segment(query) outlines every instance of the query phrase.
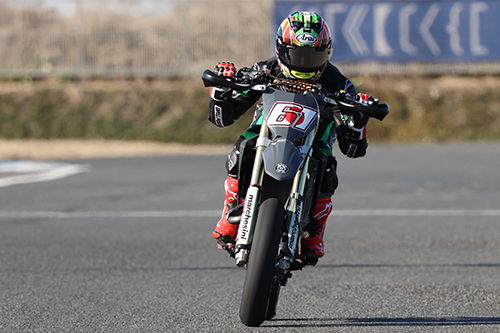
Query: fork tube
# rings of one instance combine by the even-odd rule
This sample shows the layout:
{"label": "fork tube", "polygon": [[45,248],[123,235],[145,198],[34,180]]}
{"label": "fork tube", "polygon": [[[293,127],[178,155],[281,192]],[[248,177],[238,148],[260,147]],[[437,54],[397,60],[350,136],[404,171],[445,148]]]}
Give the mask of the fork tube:
{"label": "fork tube", "polygon": [[250,184],[245,199],[242,216],[238,232],[235,249],[235,255],[236,265],[242,267],[248,262],[248,250],[252,240],[256,221],[264,172],[263,167],[263,152],[267,147],[269,141],[268,136],[268,129],[265,120],[261,126],[259,137],[256,144],[255,162],[253,166]]}
{"label": "fork tube", "polygon": [[251,186],[256,185],[262,186],[263,176],[263,172],[262,168],[263,160],[263,151],[267,148],[268,142],[268,129],[266,124],[264,120],[260,130],[259,137],[257,140],[256,147],[255,161],[254,162],[250,184]]}
{"label": "fork tube", "polygon": [[296,174],[292,187],[292,191],[287,210],[287,228],[288,234],[287,241],[283,243],[281,248],[282,252],[282,258],[285,261],[280,261],[280,264],[285,270],[289,268],[289,264],[293,261],[296,250],[299,237],[300,227],[299,229],[303,207],[303,197],[306,184],[310,159],[312,155],[312,145],[314,138],[314,133],[307,137],[304,146],[309,147],[308,151],[303,154],[304,158],[302,167]]}

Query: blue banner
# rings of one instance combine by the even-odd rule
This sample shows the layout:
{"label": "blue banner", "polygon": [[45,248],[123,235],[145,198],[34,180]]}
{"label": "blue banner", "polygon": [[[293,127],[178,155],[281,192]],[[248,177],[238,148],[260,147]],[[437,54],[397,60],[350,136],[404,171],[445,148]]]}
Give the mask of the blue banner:
{"label": "blue banner", "polygon": [[381,61],[385,62],[432,61],[500,61],[500,0],[492,1],[355,1],[275,1],[275,29],[288,14],[296,10],[315,11],[325,19],[331,30],[334,48],[333,59],[337,61]]}

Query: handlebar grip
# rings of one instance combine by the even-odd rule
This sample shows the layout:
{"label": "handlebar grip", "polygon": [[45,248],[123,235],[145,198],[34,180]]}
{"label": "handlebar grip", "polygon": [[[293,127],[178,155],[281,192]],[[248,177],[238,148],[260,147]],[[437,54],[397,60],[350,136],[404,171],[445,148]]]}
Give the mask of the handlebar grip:
{"label": "handlebar grip", "polygon": [[239,83],[232,81],[230,81],[224,77],[217,75],[211,71],[207,69],[202,74],[202,79],[205,87],[210,87],[214,86],[223,87],[228,87],[234,90],[239,91],[244,91],[250,89],[253,85],[244,83]]}
{"label": "handlebar grip", "polygon": [[361,112],[368,117],[375,118],[381,121],[387,116],[389,112],[389,108],[388,104],[382,103],[365,106],[360,106],[350,105],[343,103],[337,103],[342,113],[349,115],[354,114],[358,112]]}

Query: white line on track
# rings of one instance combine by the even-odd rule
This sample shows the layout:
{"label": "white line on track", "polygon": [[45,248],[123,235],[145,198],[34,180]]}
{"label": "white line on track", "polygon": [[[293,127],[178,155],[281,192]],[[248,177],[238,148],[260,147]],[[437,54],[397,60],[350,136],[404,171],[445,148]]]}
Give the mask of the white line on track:
{"label": "white line on track", "polygon": [[0,218],[46,218],[61,219],[84,218],[153,218],[158,217],[162,218],[179,217],[212,217],[221,215],[221,211],[209,210],[203,210],[199,211],[141,211],[103,212],[67,212],[45,211],[0,211]]}
{"label": "white line on track", "polygon": [[[221,211],[217,210],[205,210],[195,211],[180,210],[176,211],[127,211],[75,212],[37,211],[0,211],[0,219],[12,218],[27,219],[45,218],[56,219],[95,218],[164,218],[187,217],[220,217]],[[391,209],[376,209],[372,210],[334,210],[331,216],[394,216],[398,217],[427,216],[481,216],[500,217],[500,210],[441,210],[437,209],[433,210],[429,209],[423,210]]]}
{"label": "white line on track", "polygon": [[14,185],[56,180],[77,174],[89,171],[89,167],[85,165],[72,164],[29,161],[8,161],[4,162],[0,162],[0,187],[6,187]]}

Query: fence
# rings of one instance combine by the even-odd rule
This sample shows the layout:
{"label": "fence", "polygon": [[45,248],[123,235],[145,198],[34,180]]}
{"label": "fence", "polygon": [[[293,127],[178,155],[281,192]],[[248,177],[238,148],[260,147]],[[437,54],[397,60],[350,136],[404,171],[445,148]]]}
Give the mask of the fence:
{"label": "fence", "polygon": [[190,76],[221,60],[231,60],[240,66],[249,65],[270,55],[270,32],[272,5],[271,1],[170,1],[152,0],[148,1],[68,0],[58,7],[39,5],[40,1],[0,1],[0,75],[5,77],[12,76],[29,76],[36,77],[52,75],[85,76],[142,76]]}
{"label": "fence", "polygon": [[[35,77],[58,76],[83,77],[154,77],[197,76],[203,69],[212,67],[218,61],[232,61],[238,66],[247,66],[272,55],[272,43],[275,31],[273,14],[274,2],[270,0],[68,0],[0,0],[0,77]],[[414,64],[376,63],[347,63],[341,65],[345,73],[379,73],[383,72],[400,73],[441,73],[445,72],[468,73],[500,72],[500,64],[496,62],[480,63]]]}

